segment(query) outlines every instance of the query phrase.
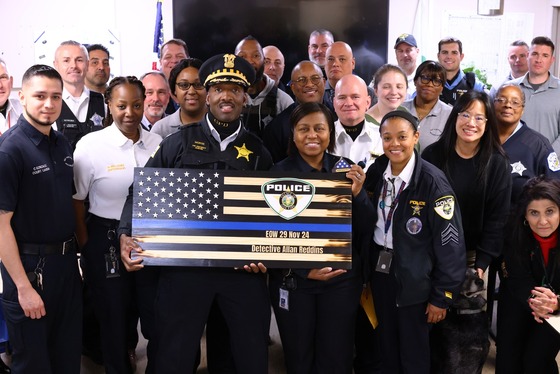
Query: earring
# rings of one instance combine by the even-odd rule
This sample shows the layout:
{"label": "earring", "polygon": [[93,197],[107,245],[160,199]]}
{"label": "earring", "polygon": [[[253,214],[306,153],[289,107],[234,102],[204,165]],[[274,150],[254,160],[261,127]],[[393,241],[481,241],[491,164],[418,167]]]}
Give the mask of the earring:
{"label": "earring", "polygon": [[525,218],[523,221],[523,225],[526,226],[528,226],[528,222]]}

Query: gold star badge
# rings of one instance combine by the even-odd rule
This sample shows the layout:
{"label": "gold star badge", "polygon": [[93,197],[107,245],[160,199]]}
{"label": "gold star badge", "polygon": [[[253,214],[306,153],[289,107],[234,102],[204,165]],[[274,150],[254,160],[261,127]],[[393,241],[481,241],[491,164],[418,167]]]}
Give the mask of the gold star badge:
{"label": "gold star badge", "polygon": [[253,151],[248,150],[246,147],[245,143],[243,143],[242,147],[235,146],[238,152],[237,159],[242,157],[246,158],[247,161],[249,161],[249,155],[253,153]]}

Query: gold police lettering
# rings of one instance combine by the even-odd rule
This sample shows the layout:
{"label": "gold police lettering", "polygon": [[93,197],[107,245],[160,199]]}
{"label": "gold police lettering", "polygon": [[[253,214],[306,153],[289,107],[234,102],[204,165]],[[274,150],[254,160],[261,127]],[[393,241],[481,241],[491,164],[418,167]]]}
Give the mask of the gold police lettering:
{"label": "gold police lettering", "polygon": [[235,55],[231,54],[225,54],[224,57],[224,67],[229,68],[233,68],[234,66],[234,61],[236,57]]}
{"label": "gold police lettering", "polygon": [[413,216],[416,215],[420,216],[420,211],[425,207],[426,203],[425,201],[410,200],[409,203],[411,207],[413,214]]}

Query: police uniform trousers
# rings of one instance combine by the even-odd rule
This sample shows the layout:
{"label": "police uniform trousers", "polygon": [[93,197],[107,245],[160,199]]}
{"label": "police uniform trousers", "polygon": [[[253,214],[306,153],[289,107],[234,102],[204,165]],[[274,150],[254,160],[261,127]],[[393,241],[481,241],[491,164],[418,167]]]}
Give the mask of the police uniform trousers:
{"label": "police uniform trousers", "polygon": [[80,278],[76,252],[63,254],[33,255],[21,255],[21,261],[27,273],[34,272],[41,258],[44,258],[42,289],[38,286],[36,281],[30,282],[37,291],[45,304],[46,315],[39,319],[33,319],[26,317],[19,303],[17,288],[2,263],[1,270],[3,282],[3,304],[12,354],[12,362],[11,369],[14,374],[26,373],[33,374],[56,374],[60,373],[71,374],[80,372],[82,332],[82,284]]}
{"label": "police uniform trousers", "polygon": [[235,270],[227,268],[166,267],[161,269],[156,298],[156,319],[158,347],[156,362],[156,373],[188,373],[195,365],[204,328],[214,300],[221,311],[229,329],[230,343],[237,373],[260,374],[268,372],[268,335],[270,323],[270,306],[265,275],[248,273],[243,270]]}
{"label": "police uniform trousers", "polygon": [[[115,234],[119,221],[106,219],[90,214],[87,221],[88,241],[82,250],[82,254],[84,281],[90,290],[96,316],[99,322],[101,346],[104,366],[107,374],[118,373],[131,373],[131,368],[127,350],[127,320],[130,307],[130,285],[131,279],[120,259],[120,252],[119,241]],[[110,246],[114,246],[119,264],[119,276],[107,278],[107,273],[105,255],[109,253]]]}
{"label": "police uniform trousers", "polygon": [[[381,273],[371,269],[371,282],[374,304],[379,324],[377,330],[381,361],[381,368],[380,373],[389,374],[430,374],[429,324],[427,322],[426,308],[428,304],[424,303],[400,307],[396,306],[398,287],[394,272],[394,262],[389,274]],[[377,262],[376,258],[373,263]]]}
{"label": "police uniform trousers", "polygon": [[377,332],[373,327],[364,309],[360,306],[357,314],[355,328],[355,338],[354,342],[355,348],[355,354],[353,364],[354,374],[374,374],[378,372],[380,363],[379,345]]}
{"label": "police uniform trousers", "polygon": [[155,325],[155,303],[159,273],[159,267],[154,267],[146,266],[140,271],[128,274],[134,277],[135,284],[137,308],[140,321],[140,325],[142,334],[147,341],[147,364],[145,374],[151,374],[155,373],[155,360],[157,348],[157,339],[155,338],[157,331]]}
{"label": "police uniform trousers", "polygon": [[496,374],[521,374],[525,373],[544,374],[555,374],[559,372],[556,357],[560,347],[560,336],[547,322],[539,323],[535,321],[527,304],[520,301],[510,292],[507,286],[507,278],[503,278],[500,287],[497,316],[497,328],[498,332],[496,346],[497,351],[496,364]]}
{"label": "police uniform trousers", "polygon": [[282,284],[282,277],[280,272],[272,271],[270,275],[270,295],[280,334],[288,374],[321,374],[328,373],[337,374],[352,373],[352,369],[355,323],[362,287],[361,279],[357,276],[346,273],[339,277],[346,277],[342,279],[334,278],[327,282],[307,280],[296,276],[297,288],[289,291],[288,301],[289,311],[279,307],[279,289]]}

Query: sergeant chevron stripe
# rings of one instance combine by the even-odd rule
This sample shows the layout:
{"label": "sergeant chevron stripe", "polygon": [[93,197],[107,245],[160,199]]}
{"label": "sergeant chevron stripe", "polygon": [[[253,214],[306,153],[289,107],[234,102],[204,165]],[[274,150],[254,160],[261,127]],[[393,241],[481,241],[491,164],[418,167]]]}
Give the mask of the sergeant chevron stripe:
{"label": "sergeant chevron stripe", "polygon": [[453,224],[449,223],[446,229],[441,233],[442,245],[443,246],[447,245],[449,242],[453,242],[457,244],[459,244],[459,233],[457,229]]}

